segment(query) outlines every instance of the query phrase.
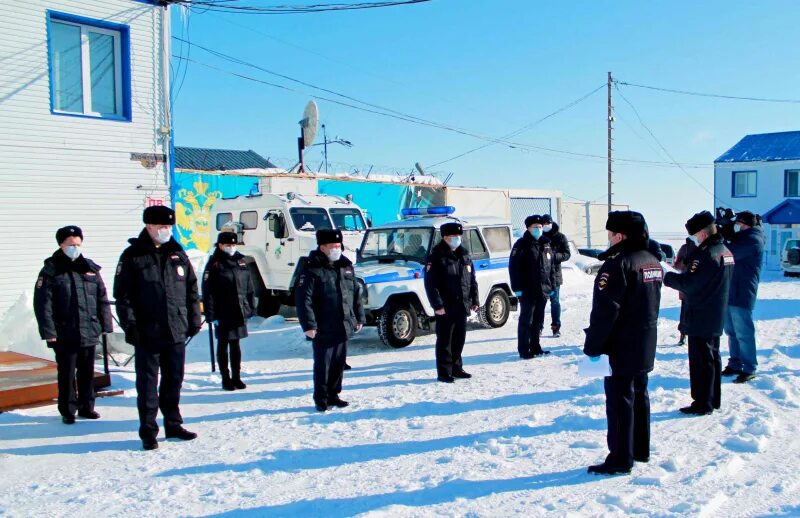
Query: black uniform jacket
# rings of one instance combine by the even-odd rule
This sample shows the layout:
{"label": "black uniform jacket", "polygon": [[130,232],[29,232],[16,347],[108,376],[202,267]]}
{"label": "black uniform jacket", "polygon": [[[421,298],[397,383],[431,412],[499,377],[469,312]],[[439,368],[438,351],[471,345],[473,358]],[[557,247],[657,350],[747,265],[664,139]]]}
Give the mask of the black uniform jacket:
{"label": "black uniform jacket", "polygon": [[663,272],[659,261],[647,250],[648,246],[644,240],[626,239],[613,246],[604,253],[606,259],[595,279],[590,325],[586,330],[584,353],[590,356],[607,354],[613,375],[628,376],[649,372],[653,369],[657,342],[657,330]]}
{"label": "black uniform jacket", "polygon": [[316,340],[321,343],[333,343],[345,341],[351,337],[357,324],[363,325],[365,320],[359,284],[356,278],[352,262],[344,255],[333,264],[321,250],[315,250],[310,253],[304,269],[297,281],[296,292],[296,307],[299,320],[303,331],[317,330]]}
{"label": "black uniform jacket", "polygon": [[57,343],[49,342],[48,347],[89,347],[97,345],[102,333],[111,333],[113,329],[112,316],[105,286],[99,272],[101,268],[96,264],[83,256],[73,261],[59,249],[50,258],[46,259],[37,279],[34,292],[34,311],[37,319],[40,335],[43,340],[57,338]]}
{"label": "black uniform jacket", "polygon": [[245,325],[246,319],[255,315],[255,291],[249,268],[243,255],[237,252],[232,256],[217,248],[206,264],[202,282],[202,289],[205,317],[207,321],[218,321],[218,327],[224,330],[234,330]]}
{"label": "black uniform jacket", "polygon": [[446,242],[442,240],[434,246],[429,255],[424,279],[424,283],[428,299],[434,310],[445,309],[445,313],[458,313],[465,312],[469,314],[473,305],[479,305],[478,292],[478,286],[472,261],[466,249],[462,245],[453,251]]}
{"label": "black uniform jacket", "polygon": [[536,299],[550,294],[556,286],[555,259],[555,253],[551,246],[551,241],[546,235],[542,235],[539,240],[534,239],[530,232],[526,231],[524,235],[516,241],[511,251],[509,261],[509,271],[512,288],[514,292],[522,292],[522,296]]}
{"label": "black uniform jacket", "polygon": [[157,248],[145,228],[138,237],[129,239],[130,246],[123,251],[117,267],[113,292],[116,300],[116,307],[121,326],[126,330],[126,339],[133,345],[157,350],[162,345],[185,341],[187,337],[196,334],[201,328],[200,300],[195,272],[186,254],[174,238]]}
{"label": "black uniform jacket", "polygon": [[571,256],[568,240],[564,234],[560,233],[558,224],[554,222],[550,231],[543,234],[551,240],[551,247],[554,253],[554,265],[555,281],[554,288],[563,284],[563,279],[561,267],[561,263],[569,260]]}
{"label": "black uniform jacket", "polygon": [[716,234],[709,237],[690,253],[685,260],[686,270],[680,274],[671,272],[666,274],[664,280],[665,285],[683,292],[686,305],[684,316],[684,324],[687,335],[707,337],[721,336],[728,302],[729,288],[735,265],[734,256],[723,243],[721,234]]}

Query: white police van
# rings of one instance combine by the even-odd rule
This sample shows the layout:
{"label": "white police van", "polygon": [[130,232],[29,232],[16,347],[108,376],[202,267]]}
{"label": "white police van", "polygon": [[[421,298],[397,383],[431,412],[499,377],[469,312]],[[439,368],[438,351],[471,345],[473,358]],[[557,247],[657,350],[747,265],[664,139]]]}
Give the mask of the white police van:
{"label": "white police van", "polygon": [[512,225],[507,221],[491,217],[454,217],[455,208],[447,206],[422,209],[403,209],[403,220],[375,226],[367,230],[357,254],[356,275],[362,286],[362,296],[368,325],[377,326],[381,340],[386,344],[398,348],[410,345],[421,329],[429,329],[434,320],[434,312],[427,298],[424,285],[425,265],[429,251],[441,240],[439,229],[442,224],[455,221],[463,225],[462,245],[468,250],[474,264],[479,290],[480,308],[477,315],[484,327],[502,327],[508,321],[510,310],[517,310],[517,300],[512,291],[508,270],[509,257],[512,246]]}

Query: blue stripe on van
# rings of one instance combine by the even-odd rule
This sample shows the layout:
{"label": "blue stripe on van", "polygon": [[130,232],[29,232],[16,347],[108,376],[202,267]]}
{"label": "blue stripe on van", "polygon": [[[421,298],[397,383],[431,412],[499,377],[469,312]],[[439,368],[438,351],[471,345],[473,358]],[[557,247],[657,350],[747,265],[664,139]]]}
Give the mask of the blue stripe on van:
{"label": "blue stripe on van", "polygon": [[[424,277],[424,269],[411,270],[408,274],[402,276],[397,272],[386,273],[369,276],[364,278],[365,284],[372,284],[410,280]],[[509,258],[497,258],[491,259],[487,258],[474,261],[473,262],[477,272],[504,268],[508,268]]]}

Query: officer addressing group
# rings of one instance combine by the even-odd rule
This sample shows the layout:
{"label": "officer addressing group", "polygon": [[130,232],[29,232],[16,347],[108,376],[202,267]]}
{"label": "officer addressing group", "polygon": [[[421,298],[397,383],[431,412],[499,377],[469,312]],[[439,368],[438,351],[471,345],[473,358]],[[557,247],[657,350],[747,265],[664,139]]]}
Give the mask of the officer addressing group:
{"label": "officer addressing group", "polygon": [[524,221],[527,230],[523,236],[517,240],[510,253],[509,271],[512,288],[517,296],[521,306],[518,324],[518,352],[521,359],[530,359],[551,353],[542,349],[540,343],[540,330],[543,324],[546,303],[555,283],[554,254],[550,244],[550,240],[543,232],[543,218],[538,215],[530,215]]}
{"label": "officer addressing group", "polygon": [[[130,246],[121,254],[115,277],[114,292],[118,316],[127,342],[135,347],[136,354],[135,361],[137,401],[140,422],[139,435],[146,451],[158,448],[156,419],[159,407],[162,411],[166,438],[189,440],[196,438],[197,434],[182,428],[183,420],[179,410],[180,392],[184,375],[185,351],[187,337],[195,336],[201,328],[200,300],[195,272],[184,250],[172,236],[172,227],[175,223],[175,213],[170,207],[155,206],[146,208],[143,215],[145,227],[138,237],[129,239]],[[158,387],[159,370],[162,376]]]}
{"label": "officer addressing group", "polygon": [[686,258],[687,271],[680,273],[668,272],[664,277],[664,284],[683,293],[686,306],[684,326],[688,339],[691,396],[693,401],[689,406],[680,408],[680,412],[691,415],[707,415],[720,408],[721,400],[720,388],[721,364],[719,347],[728,301],[729,287],[735,262],[732,254],[724,245],[716,226],[714,217],[708,210],[694,215],[685,225],[688,233],[697,246]]}
{"label": "officer addressing group", "polygon": [[656,349],[658,318],[663,272],[658,259],[648,249],[644,218],[640,213],[631,211],[617,211],[609,213],[606,227],[611,247],[598,257],[604,262],[595,280],[590,324],[586,331],[584,353],[594,359],[603,354],[608,355],[611,372],[604,380],[606,398],[608,455],[603,463],[589,467],[589,473],[604,474],[629,473],[634,461],[648,462],[650,439],[650,408],[648,390],[648,373],[653,370]]}
{"label": "officer addressing group", "polygon": [[435,313],[436,325],[436,365],[438,382],[453,383],[456,378],[471,378],[470,374],[464,371],[462,357],[466,334],[466,320],[471,311],[477,311],[479,307],[478,287],[472,262],[468,252],[461,244],[463,229],[461,223],[449,222],[440,226],[441,241],[433,247],[428,258],[424,280],[427,297]]}
{"label": "officer addressing group", "polygon": [[207,321],[214,322],[217,341],[217,358],[222,379],[222,388],[228,391],[245,389],[246,385],[241,379],[241,353],[240,340],[248,336],[246,321],[255,314],[254,286],[245,256],[236,250],[237,234],[232,232],[221,232],[218,236],[215,250],[208,262],[203,275],[202,288],[205,316]]}
{"label": "officer addressing group", "polygon": [[365,320],[359,285],[356,278],[352,262],[342,254],[343,237],[340,230],[325,229],[316,231],[318,248],[310,253],[304,269],[298,280],[296,290],[296,307],[300,324],[306,336],[312,340],[313,354],[313,375],[314,387],[313,396],[316,410],[323,412],[334,406],[340,408],[346,407],[349,403],[340,398],[348,339],[362,328]]}
{"label": "officer addressing group", "polygon": [[59,248],[46,260],[35,285],[33,304],[41,338],[54,350],[57,366],[58,398],[58,409],[65,424],[74,424],[76,411],[78,416],[89,419],[97,419],[101,416],[94,410],[95,394],[93,385],[95,350],[102,334],[113,332],[112,318],[105,285],[100,275],[100,266],[82,255],[83,231],[75,225],[57,229],[56,238]]}

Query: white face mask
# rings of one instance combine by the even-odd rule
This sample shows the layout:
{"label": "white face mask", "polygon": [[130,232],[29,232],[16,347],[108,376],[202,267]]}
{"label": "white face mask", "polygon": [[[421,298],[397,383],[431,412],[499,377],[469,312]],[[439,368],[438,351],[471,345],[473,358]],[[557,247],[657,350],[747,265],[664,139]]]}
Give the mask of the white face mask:
{"label": "white face mask", "polygon": [[733,228],[734,228],[734,232],[740,232],[742,228],[740,224],[736,223]]}
{"label": "white face mask", "polygon": [[462,240],[461,236],[456,235],[449,238],[448,244],[450,248],[454,250],[461,246],[462,242]]}
{"label": "white face mask", "polygon": [[74,261],[75,260],[82,255],[79,247],[74,245],[70,245],[72,246],[67,246],[64,252],[70,259]]}
{"label": "white face mask", "polygon": [[172,228],[163,228],[159,229],[157,235],[154,240],[160,244],[163,244],[169,241],[172,236]]}
{"label": "white face mask", "polygon": [[536,227],[532,227],[529,232],[534,238],[538,240],[542,235],[543,233],[543,228]]}
{"label": "white face mask", "polygon": [[552,230],[552,224],[547,224],[543,226],[543,230],[544,232],[548,232]]}
{"label": "white face mask", "polygon": [[700,241],[698,237],[695,235],[691,235],[693,236],[689,236],[689,239],[694,242],[695,245],[698,246],[700,245]]}
{"label": "white face mask", "polygon": [[224,248],[223,246],[223,251],[229,255],[232,256],[236,253],[236,247],[234,246],[225,246]]}
{"label": "white face mask", "polygon": [[335,262],[339,260],[341,258],[342,254],[342,249],[340,248],[334,248],[329,250],[326,254],[328,258],[331,262]]}

